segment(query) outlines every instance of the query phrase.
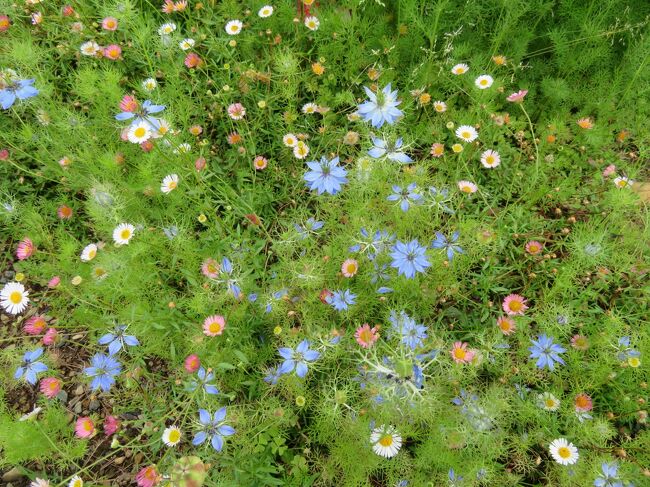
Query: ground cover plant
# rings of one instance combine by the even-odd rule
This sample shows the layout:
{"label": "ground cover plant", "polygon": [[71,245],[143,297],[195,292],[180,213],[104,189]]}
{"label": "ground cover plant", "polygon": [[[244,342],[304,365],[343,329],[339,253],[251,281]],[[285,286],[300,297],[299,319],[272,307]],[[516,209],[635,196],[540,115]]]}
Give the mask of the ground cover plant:
{"label": "ground cover plant", "polygon": [[648,371],[648,188],[650,5],[643,1],[498,0],[358,2],[72,1],[21,0],[0,5],[0,444],[3,485],[58,486],[134,485],[145,486],[641,486],[650,484],[650,436],[647,429]]}

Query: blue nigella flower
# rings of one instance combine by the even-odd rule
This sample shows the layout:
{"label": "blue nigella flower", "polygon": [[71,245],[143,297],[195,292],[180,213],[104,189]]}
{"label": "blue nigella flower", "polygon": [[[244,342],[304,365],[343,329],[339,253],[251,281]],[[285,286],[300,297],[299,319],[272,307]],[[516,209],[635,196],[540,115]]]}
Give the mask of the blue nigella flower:
{"label": "blue nigella flower", "polygon": [[426,247],[420,245],[417,239],[407,243],[399,241],[391,248],[391,256],[393,260],[390,267],[397,268],[398,274],[410,279],[415,277],[416,272],[424,272],[431,265],[426,256]]}
{"label": "blue nigella flower", "polygon": [[16,100],[16,99],[23,100],[36,96],[40,91],[31,85],[35,82],[35,79],[24,79],[22,80],[17,80],[9,83],[4,89],[0,90],[0,104],[2,108],[6,110],[13,106]]}
{"label": "blue nigella flower", "polygon": [[121,371],[121,365],[112,355],[96,354],[91,361],[91,367],[85,368],[84,373],[88,376],[93,378],[91,385],[92,389],[96,390],[100,388],[105,392],[109,391],[111,387],[115,382],[115,376],[119,375]]}
{"label": "blue nigella flower", "polygon": [[618,341],[618,351],[617,356],[618,360],[623,361],[627,360],[629,358],[637,358],[641,356],[640,352],[630,347],[630,336],[622,336]]}
{"label": "blue nigella flower", "polygon": [[30,385],[35,385],[37,381],[37,375],[48,370],[47,366],[41,362],[36,360],[43,354],[43,348],[39,348],[25,353],[23,357],[23,363],[15,370],[14,379],[19,380],[22,376]]}
{"label": "blue nigella flower", "polygon": [[270,313],[272,310],[274,301],[280,300],[281,299],[288,294],[288,290],[286,289],[282,289],[273,293],[272,294],[272,299],[268,300],[266,304],[265,309],[265,313]]}
{"label": "blue nigella flower", "polygon": [[132,346],[138,346],[139,342],[135,336],[125,335],[125,332],[127,328],[125,325],[119,325],[115,327],[114,332],[103,335],[97,342],[101,345],[108,345],[108,350],[110,355],[114,355],[120,351],[125,345]]}
{"label": "blue nigella flower", "polygon": [[222,258],[220,273],[225,275],[225,279],[223,279],[227,286],[235,298],[238,298],[241,292],[241,289],[238,284],[236,279],[232,278],[233,272],[233,267],[231,261],[226,257]]}
{"label": "blue nigella flower", "polygon": [[300,235],[302,240],[308,238],[311,233],[315,233],[319,230],[324,226],[324,222],[320,221],[317,221],[313,218],[309,218],[304,226],[298,224],[294,224],[295,229]]}
{"label": "blue nigella flower", "polygon": [[[596,487],[624,487],[624,483],[620,479],[618,472],[618,464],[614,462],[610,463],[605,462],[601,464],[602,472],[594,481],[593,485]],[[625,484],[631,487],[633,484]]]}
{"label": "blue nigella flower", "polygon": [[226,407],[222,407],[212,415],[207,411],[203,409],[199,409],[199,420],[201,427],[201,431],[197,432],[191,443],[196,446],[201,444],[208,440],[210,441],[212,446],[215,450],[220,452],[223,447],[225,437],[235,434],[235,430],[224,422],[226,415]]}
{"label": "blue nigella flower", "polygon": [[385,156],[390,160],[404,164],[411,163],[414,161],[410,157],[401,150],[403,143],[403,138],[398,138],[393,145],[383,139],[375,137],[371,137],[373,148],[368,151],[369,155],[374,158],[379,158]]}
{"label": "blue nigella flower", "polygon": [[339,311],[347,310],[349,306],[355,304],[356,295],[350,292],[350,290],[346,290],[342,291],[333,291],[331,296],[327,296],[326,301],[329,304],[336,310]]}
{"label": "blue nigella flower", "polygon": [[427,327],[416,323],[414,319],[410,317],[402,310],[399,315],[392,310],[389,320],[391,322],[393,330],[401,335],[401,342],[414,350],[418,347],[423,345],[423,340],[427,338]]}
{"label": "blue nigella flower", "polygon": [[464,253],[463,249],[459,246],[454,243],[457,242],[460,233],[456,230],[448,241],[447,237],[440,232],[436,232],[436,239],[432,243],[432,248],[437,249],[446,249],[447,257],[448,261],[452,261],[455,253],[462,254]]}
{"label": "blue nigella flower", "polygon": [[550,370],[554,370],[555,366],[555,362],[564,365],[565,363],[559,354],[565,352],[566,349],[557,344],[553,343],[553,337],[548,337],[544,334],[541,334],[536,341],[531,339],[533,346],[527,349],[531,352],[530,359],[537,359],[536,366],[541,369],[547,366]]}
{"label": "blue nigella flower", "polygon": [[404,190],[400,186],[394,185],[392,186],[393,194],[389,195],[387,198],[388,201],[398,201],[402,211],[406,212],[409,208],[411,204],[415,204],[422,199],[422,195],[416,192],[417,187],[416,183],[411,183]]}
{"label": "blue nigella flower", "polygon": [[380,253],[395,240],[395,236],[390,234],[385,230],[381,231],[377,230],[371,238],[370,233],[363,227],[360,230],[360,231],[363,238],[362,240],[356,240],[356,244],[349,247],[349,252],[362,252],[360,253],[368,252],[368,259],[372,261]]}
{"label": "blue nigella flower", "polygon": [[449,190],[446,188],[439,189],[435,187],[431,186],[429,190],[427,201],[429,206],[434,209],[438,209],[446,213],[454,215],[455,211],[446,204],[450,201]]}
{"label": "blue nigella flower", "polygon": [[176,225],[172,225],[169,227],[163,228],[163,231],[166,236],[169,240],[172,240],[178,235],[179,231],[178,227]]}
{"label": "blue nigella flower", "polygon": [[402,103],[397,98],[398,90],[392,91],[390,82],[383,90],[375,94],[368,88],[364,86],[364,90],[368,96],[369,100],[360,105],[358,109],[359,115],[366,121],[370,121],[373,127],[380,128],[385,123],[391,124],[395,123],[396,119],[404,113],[395,107]]}
{"label": "blue nigella flower", "polygon": [[451,487],[455,487],[459,485],[463,480],[463,476],[457,475],[456,474],[453,468],[451,468],[448,473],[449,483],[450,481],[449,486]]}
{"label": "blue nigella flower", "polygon": [[281,374],[279,370],[279,367],[272,367],[268,369],[267,370],[267,375],[264,379],[264,381],[272,385],[276,385],[278,381],[281,376]]}
{"label": "blue nigella flower", "polygon": [[308,340],[304,340],[294,349],[287,347],[283,347],[279,349],[279,353],[285,360],[279,368],[279,374],[287,374],[291,372],[295,369],[298,377],[303,378],[307,374],[308,368],[308,362],[314,361],[320,357],[320,353],[309,349],[310,343]]}
{"label": "blue nigella flower", "polygon": [[145,100],[138,111],[132,112],[125,111],[115,115],[115,120],[121,121],[133,119],[132,125],[143,121],[151,127],[151,130],[157,130],[160,126],[159,120],[149,115],[163,111],[166,107],[163,105],[153,105],[151,100]]}
{"label": "blue nigella flower", "polygon": [[325,192],[333,195],[338,193],[341,189],[343,184],[348,182],[346,177],[347,171],[343,168],[339,166],[339,158],[338,156],[329,161],[324,155],[319,162],[315,161],[308,161],[307,164],[310,170],[305,173],[304,178],[310,190],[316,190],[319,195]]}
{"label": "blue nigella flower", "polygon": [[219,394],[219,390],[215,385],[211,383],[215,376],[213,372],[207,372],[205,368],[201,366],[197,372],[198,380],[193,380],[188,386],[186,390],[193,391],[200,387],[203,389],[206,394],[214,395]]}

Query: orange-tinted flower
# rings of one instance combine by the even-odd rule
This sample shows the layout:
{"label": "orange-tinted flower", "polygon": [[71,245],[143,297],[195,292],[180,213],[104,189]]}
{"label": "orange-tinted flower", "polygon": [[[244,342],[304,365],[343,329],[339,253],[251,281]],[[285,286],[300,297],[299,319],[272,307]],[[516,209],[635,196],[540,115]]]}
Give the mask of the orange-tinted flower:
{"label": "orange-tinted flower", "polygon": [[188,53],[186,57],[185,58],[184,63],[187,68],[192,69],[199,67],[203,65],[203,60],[195,53]]}
{"label": "orange-tinted flower", "polygon": [[588,117],[586,118],[582,118],[580,119],[576,122],[581,128],[586,129],[592,129],[594,125],[593,121],[589,118]]}
{"label": "orange-tinted flower", "polygon": [[122,50],[120,46],[115,44],[111,44],[111,45],[106,46],[103,51],[104,57],[105,57],[111,60],[117,60],[121,59],[121,56]]}
{"label": "orange-tinted flower", "polygon": [[61,219],[69,219],[71,218],[73,214],[73,209],[66,205],[62,205],[58,207],[57,212],[57,216]]}

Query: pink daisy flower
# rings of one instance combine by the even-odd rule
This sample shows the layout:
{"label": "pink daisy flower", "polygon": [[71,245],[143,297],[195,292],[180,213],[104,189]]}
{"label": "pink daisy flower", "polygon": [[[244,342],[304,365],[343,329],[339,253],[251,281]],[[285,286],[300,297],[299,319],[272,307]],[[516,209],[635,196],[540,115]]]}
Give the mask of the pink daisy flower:
{"label": "pink daisy flower", "polygon": [[253,165],[256,170],[262,170],[266,168],[268,163],[267,159],[265,157],[261,156],[256,156],[253,161]]}
{"label": "pink daisy flower", "polygon": [[517,294],[511,294],[504,299],[502,307],[505,312],[509,315],[523,315],[528,308],[526,304],[526,299],[521,296]]}
{"label": "pink daisy flower", "polygon": [[234,103],[229,106],[227,110],[229,115],[231,119],[235,120],[239,120],[243,119],[246,113],[244,106],[240,103]]}
{"label": "pink daisy flower", "polygon": [[378,331],[379,325],[372,328],[366,323],[357,329],[354,336],[358,344],[364,348],[368,348],[372,346],[378,339],[380,335]]}
{"label": "pink daisy flower", "polygon": [[136,482],[139,487],[153,487],[161,481],[161,476],[156,469],[155,465],[151,465],[141,469],[136,476]]}
{"label": "pink daisy flower", "polygon": [[199,369],[200,365],[200,360],[197,354],[191,354],[185,358],[184,365],[185,370],[189,373],[193,373],[197,371]]}
{"label": "pink daisy flower", "polygon": [[358,271],[359,266],[357,261],[354,259],[348,259],[343,262],[341,267],[341,271],[344,276],[348,278],[355,276]]}
{"label": "pink daisy flower", "polygon": [[197,172],[199,172],[203,170],[206,166],[206,159],[202,157],[200,157],[196,159],[195,164],[195,168]]}
{"label": "pink daisy flower", "polygon": [[224,330],[226,325],[225,318],[220,315],[213,315],[206,318],[203,325],[203,331],[205,335],[213,337],[217,336],[222,334]]}
{"label": "pink daisy flower", "polygon": [[456,363],[469,363],[473,359],[475,355],[475,351],[467,349],[468,344],[464,342],[456,341],[453,345],[450,351],[452,358]]}
{"label": "pink daisy flower", "polygon": [[434,157],[438,158],[443,156],[444,154],[444,145],[441,143],[434,143],[431,148],[430,154]]}
{"label": "pink daisy flower", "polygon": [[593,403],[592,398],[588,395],[584,393],[580,393],[575,397],[574,402],[575,412],[587,412],[593,410]]}
{"label": "pink daisy flower", "polygon": [[60,281],[60,277],[58,276],[53,276],[48,282],[48,287],[51,288],[55,288],[59,285]]}
{"label": "pink daisy flower", "polygon": [[203,263],[201,269],[203,275],[209,278],[213,279],[217,278],[220,271],[220,264],[216,260],[212,258],[207,258]]}
{"label": "pink daisy flower", "polygon": [[24,332],[30,335],[41,335],[46,330],[47,324],[44,316],[39,315],[35,315],[30,318],[25,322],[25,326],[23,328]]}
{"label": "pink daisy flower", "polygon": [[112,17],[105,17],[102,21],[102,28],[105,30],[109,31],[113,31],[117,30],[118,26],[118,21],[116,18]]}
{"label": "pink daisy flower", "polygon": [[186,57],[185,58],[184,63],[187,68],[191,69],[199,67],[203,65],[203,61],[198,54],[194,53],[188,53]]}
{"label": "pink daisy flower", "polygon": [[122,50],[120,46],[116,44],[112,44],[105,47],[103,51],[103,54],[107,59],[115,61],[121,59]]}
{"label": "pink daisy flower", "polygon": [[588,349],[589,347],[589,342],[587,337],[583,335],[576,334],[571,338],[570,342],[572,347],[577,350],[584,351]]}
{"label": "pink daisy flower", "polygon": [[529,90],[520,90],[520,91],[513,93],[507,97],[507,101],[515,103],[520,102],[522,102],[524,98],[527,94]]}
{"label": "pink daisy flower", "polygon": [[66,205],[62,205],[57,208],[57,216],[61,219],[69,219],[71,218],[73,214],[73,209]]}
{"label": "pink daisy flower", "polygon": [[119,103],[119,107],[122,111],[127,112],[135,112],[138,110],[139,106],[137,99],[134,97],[129,95],[125,95]]}
{"label": "pink daisy flower", "polygon": [[94,424],[90,417],[81,417],[77,419],[75,427],[75,433],[78,438],[89,438],[94,434],[95,430]]}
{"label": "pink daisy flower", "polygon": [[497,320],[497,325],[502,333],[505,335],[510,335],[515,332],[516,326],[514,320],[508,317],[499,317]]}
{"label": "pink daisy flower", "polygon": [[[6,149],[1,149],[0,152],[0,160],[8,160],[10,155],[9,151]],[[1,19],[1,15],[0,17]]]}
{"label": "pink daisy flower", "polygon": [[54,399],[61,390],[62,384],[60,380],[54,377],[48,377],[42,379],[39,386],[41,393],[49,399]]}
{"label": "pink daisy flower", "polygon": [[616,166],[614,164],[610,164],[603,170],[602,175],[604,177],[608,177],[613,174],[614,174],[616,170]]}
{"label": "pink daisy flower", "polygon": [[120,424],[119,420],[115,417],[109,414],[104,420],[103,427],[105,436],[110,436],[117,432],[119,428]]}
{"label": "pink daisy flower", "polygon": [[43,344],[47,346],[54,345],[56,342],[58,334],[58,332],[55,328],[51,327],[49,327],[43,338]]}
{"label": "pink daisy flower", "polygon": [[542,252],[543,248],[543,244],[537,241],[530,241],[526,244],[525,248],[526,252],[527,252],[532,255],[537,255]]}
{"label": "pink daisy flower", "polygon": [[32,241],[28,238],[24,238],[17,246],[16,255],[19,260],[24,260],[32,256],[35,250],[35,247]]}

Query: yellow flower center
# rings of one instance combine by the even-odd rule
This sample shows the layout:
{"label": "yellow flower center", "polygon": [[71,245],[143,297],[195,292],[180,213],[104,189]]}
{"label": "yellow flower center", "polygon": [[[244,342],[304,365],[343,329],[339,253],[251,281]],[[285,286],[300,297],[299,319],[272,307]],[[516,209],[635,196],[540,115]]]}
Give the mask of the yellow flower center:
{"label": "yellow flower center", "polygon": [[486,162],[488,165],[492,165],[493,164],[495,160],[494,156],[490,156],[492,155],[486,157]]}
{"label": "yellow flower center", "polygon": [[481,85],[484,86],[488,84],[488,81],[486,79],[482,79],[480,82]]}
{"label": "yellow flower center", "polygon": [[352,263],[349,263],[346,267],[346,272],[349,274],[355,274],[357,270],[357,268],[356,264]]}
{"label": "yellow flower center", "polygon": [[134,134],[135,136],[139,138],[144,136],[146,133],[146,129],[143,127],[139,127],[135,129]]}
{"label": "yellow flower center", "polygon": [[131,232],[129,229],[125,229],[121,231],[120,236],[123,240],[126,240],[130,238]]}
{"label": "yellow flower center", "polygon": [[174,181],[170,181],[168,184],[168,188],[171,189],[175,189],[177,187],[177,183]]}
{"label": "yellow flower center", "polygon": [[588,407],[588,401],[586,397],[584,396],[578,396],[575,401],[575,403],[576,407],[583,408]]}
{"label": "yellow flower center", "polygon": [[181,434],[179,430],[174,429],[170,431],[168,439],[169,439],[169,442],[174,443],[178,442],[180,439]]}
{"label": "yellow flower center", "polygon": [[96,256],[97,251],[95,249],[91,249],[88,254],[88,256],[91,260],[92,259]]}
{"label": "yellow flower center", "polygon": [[566,459],[570,458],[571,456],[571,452],[568,447],[560,447],[558,450],[558,454],[561,458]]}
{"label": "yellow flower center", "polygon": [[230,28],[231,31],[233,32],[237,32],[238,30],[238,26],[236,25],[232,25]]}
{"label": "yellow flower center", "polygon": [[549,408],[551,408],[555,406],[555,401],[553,399],[549,398],[545,400],[545,405]]}
{"label": "yellow flower center", "polygon": [[627,181],[625,180],[621,180],[618,182],[618,186],[621,187],[625,187],[627,185]]}
{"label": "yellow flower center", "polygon": [[472,192],[472,188],[469,186],[463,186],[462,191],[466,193],[470,193]]}
{"label": "yellow flower center", "polygon": [[91,431],[93,430],[93,426],[89,421],[85,421],[83,425],[83,429],[86,431]]}
{"label": "yellow flower center", "polygon": [[18,291],[14,291],[9,295],[9,299],[12,303],[17,305],[17,304],[21,303],[22,299],[22,293]]}
{"label": "yellow flower center", "polygon": [[640,366],[641,362],[639,358],[637,357],[628,357],[628,365],[634,368],[638,368]]}
{"label": "yellow flower center", "polygon": [[370,329],[363,329],[359,335],[359,337],[362,341],[366,343],[370,343],[372,341],[373,335]]}
{"label": "yellow flower center", "polygon": [[466,139],[470,138],[471,137],[471,133],[469,131],[465,131],[461,133],[462,137]]}
{"label": "yellow flower center", "polygon": [[456,348],[454,351],[454,357],[460,360],[462,360],[465,358],[466,354],[466,350],[465,350],[461,348]]}
{"label": "yellow flower center", "polygon": [[83,480],[81,479],[77,479],[73,481],[72,487],[83,487]]}
{"label": "yellow flower center", "polygon": [[509,306],[510,310],[516,312],[521,310],[523,306],[523,303],[519,302],[521,301],[510,301]]}
{"label": "yellow flower center", "polygon": [[57,389],[58,385],[59,384],[55,381],[51,381],[49,385],[49,389],[53,391]]}
{"label": "yellow flower center", "polygon": [[222,327],[220,323],[216,322],[212,322],[209,326],[209,331],[212,333],[219,333],[222,329]]}
{"label": "yellow flower center", "polygon": [[537,245],[533,244],[529,246],[529,251],[532,253],[537,253],[539,251],[539,247]]}
{"label": "yellow flower center", "polygon": [[393,439],[392,435],[388,434],[386,434],[379,439],[379,444],[384,447],[388,447],[392,445],[393,443]]}

